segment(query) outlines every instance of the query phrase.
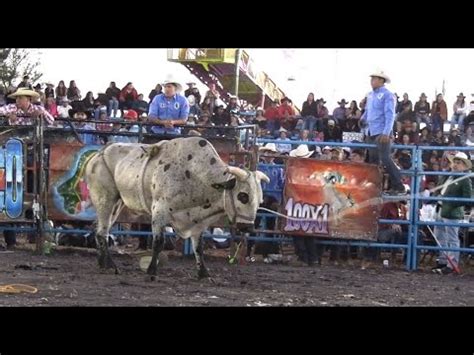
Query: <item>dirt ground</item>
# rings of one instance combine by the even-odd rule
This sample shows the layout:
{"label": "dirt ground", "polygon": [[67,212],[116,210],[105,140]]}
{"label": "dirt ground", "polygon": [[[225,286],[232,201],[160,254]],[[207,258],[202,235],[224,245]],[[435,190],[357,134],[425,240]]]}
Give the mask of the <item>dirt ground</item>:
{"label": "dirt ground", "polygon": [[114,253],[114,258],[122,273],[116,276],[112,271],[101,271],[96,264],[95,251],[81,248],[61,248],[49,256],[34,255],[31,245],[24,245],[11,252],[0,252],[0,285],[13,284],[26,284],[38,288],[37,294],[19,294],[13,295],[0,293],[0,306],[256,306],[474,306],[474,272],[470,271],[460,275],[433,275],[426,266],[424,270],[408,273],[400,265],[388,269],[379,264],[362,271],[359,264],[334,266],[323,262],[323,266],[307,267],[280,264],[274,265],[265,264],[260,260],[248,265],[230,265],[225,259],[225,251],[217,250],[206,251],[207,265],[214,279],[214,284],[207,280],[197,281],[193,258],[184,258],[174,251],[168,252],[169,258],[167,265],[162,266],[155,282],[145,281],[145,274],[139,269],[139,260],[142,255],[131,250],[121,254]]}

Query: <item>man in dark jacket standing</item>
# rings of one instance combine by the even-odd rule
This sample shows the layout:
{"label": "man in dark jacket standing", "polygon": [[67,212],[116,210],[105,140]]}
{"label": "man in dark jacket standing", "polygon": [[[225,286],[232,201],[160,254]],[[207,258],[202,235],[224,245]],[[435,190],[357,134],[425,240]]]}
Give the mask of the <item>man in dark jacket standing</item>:
{"label": "man in dark jacket standing", "polygon": [[[442,189],[440,195],[444,197],[471,198],[472,188],[470,179],[468,178],[456,181],[460,176],[443,176],[441,182]],[[464,218],[464,210],[465,202],[440,201],[441,208],[438,220],[446,223],[461,222]],[[460,244],[458,235],[459,231],[459,226],[435,226],[434,230],[434,234],[438,240],[441,247],[450,248],[459,248]],[[441,251],[439,257],[437,266],[433,270],[435,273],[448,274],[453,272],[459,262],[459,252],[449,251]],[[449,157],[451,164],[451,170],[457,173],[471,170],[472,164],[465,153],[459,151],[456,155]]]}

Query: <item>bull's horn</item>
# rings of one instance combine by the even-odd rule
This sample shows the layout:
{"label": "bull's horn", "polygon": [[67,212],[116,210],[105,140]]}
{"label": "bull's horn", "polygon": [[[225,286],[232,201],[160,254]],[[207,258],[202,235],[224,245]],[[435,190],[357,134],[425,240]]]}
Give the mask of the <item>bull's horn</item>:
{"label": "bull's horn", "polygon": [[226,171],[233,175],[240,181],[244,181],[248,178],[250,174],[246,171],[237,167],[228,166]]}
{"label": "bull's horn", "polygon": [[267,175],[260,171],[256,171],[256,176],[259,181],[264,181],[266,183],[270,183],[270,179]]}

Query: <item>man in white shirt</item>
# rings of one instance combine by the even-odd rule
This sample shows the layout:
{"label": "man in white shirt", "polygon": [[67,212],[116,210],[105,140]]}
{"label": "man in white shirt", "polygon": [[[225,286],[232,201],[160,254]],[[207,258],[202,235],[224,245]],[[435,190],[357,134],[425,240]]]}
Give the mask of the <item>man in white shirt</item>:
{"label": "man in white shirt", "polygon": [[65,98],[61,101],[61,105],[57,107],[58,114],[58,118],[68,118],[69,116],[69,110],[73,109],[72,108],[69,104],[69,100],[66,98]]}

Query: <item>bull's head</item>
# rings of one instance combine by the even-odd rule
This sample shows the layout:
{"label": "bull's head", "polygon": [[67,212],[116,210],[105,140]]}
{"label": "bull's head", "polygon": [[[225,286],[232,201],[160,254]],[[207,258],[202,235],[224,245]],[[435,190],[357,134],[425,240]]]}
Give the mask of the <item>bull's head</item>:
{"label": "bull's head", "polygon": [[261,181],[268,183],[271,182],[267,175],[259,171],[252,172],[235,167],[228,166],[226,170],[227,173],[234,176],[224,183],[214,184],[211,186],[224,192],[224,208],[227,215],[233,224],[248,227],[253,226],[258,208],[263,201],[263,197]]}

